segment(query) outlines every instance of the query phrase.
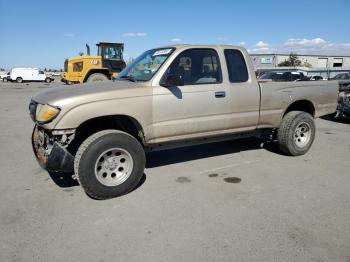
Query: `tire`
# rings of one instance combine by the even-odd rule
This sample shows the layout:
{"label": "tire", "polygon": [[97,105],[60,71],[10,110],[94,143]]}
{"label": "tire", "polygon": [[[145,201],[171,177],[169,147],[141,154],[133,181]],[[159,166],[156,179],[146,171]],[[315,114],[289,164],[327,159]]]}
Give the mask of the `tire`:
{"label": "tire", "polygon": [[17,77],[16,80],[17,83],[22,83],[23,81],[24,80],[20,77]]}
{"label": "tire", "polygon": [[46,83],[50,83],[51,81],[52,80],[48,77],[44,80]]}
{"label": "tire", "polygon": [[107,199],[123,195],[134,189],[138,184],[144,172],[145,164],[145,153],[139,141],[132,136],[124,132],[116,130],[105,130],[96,133],[87,138],[80,146],[75,156],[74,167],[75,174],[84,190],[91,197],[97,199]]}
{"label": "tire", "polygon": [[277,139],[278,145],[281,151],[286,154],[292,156],[297,156],[305,154],[310,148],[314,140],[316,131],[315,124],[313,118],[309,113],[298,111],[291,111],[284,116],[277,134]]}
{"label": "tire", "polygon": [[86,82],[92,82],[101,81],[105,81],[109,80],[107,76],[101,73],[93,73],[95,74],[91,74],[88,78]]}

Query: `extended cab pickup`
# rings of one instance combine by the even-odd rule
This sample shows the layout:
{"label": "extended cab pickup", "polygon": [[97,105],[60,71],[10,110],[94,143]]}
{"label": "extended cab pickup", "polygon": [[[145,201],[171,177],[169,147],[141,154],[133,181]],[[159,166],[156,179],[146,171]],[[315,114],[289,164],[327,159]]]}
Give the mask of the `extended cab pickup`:
{"label": "extended cab pickup", "polygon": [[315,118],[335,112],[337,107],[338,82],[334,81],[286,82],[257,82],[250,57],[244,48],[228,45],[177,45],[149,50],[140,55],[137,59],[121,72],[115,81],[97,82],[81,85],[52,88],[39,94],[32,99],[29,106],[31,117],[36,124],[32,136],[33,149],[41,166],[50,171],[67,172],[73,171],[87,194],[95,198],[104,199],[122,195],[133,189],[139,182],[145,169],[145,151],[202,142],[235,138],[247,135],[251,136],[268,131],[274,137],[283,153],[294,156],[305,154],[311,146],[315,137]]}

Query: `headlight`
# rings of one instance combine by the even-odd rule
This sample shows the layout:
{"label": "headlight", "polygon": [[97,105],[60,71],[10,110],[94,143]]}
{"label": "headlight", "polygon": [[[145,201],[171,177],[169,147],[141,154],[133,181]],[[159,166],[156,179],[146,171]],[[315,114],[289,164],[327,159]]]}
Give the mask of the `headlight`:
{"label": "headlight", "polygon": [[51,121],[59,114],[60,110],[61,109],[45,104],[46,105],[38,104],[36,112],[36,119],[38,122],[43,124]]}

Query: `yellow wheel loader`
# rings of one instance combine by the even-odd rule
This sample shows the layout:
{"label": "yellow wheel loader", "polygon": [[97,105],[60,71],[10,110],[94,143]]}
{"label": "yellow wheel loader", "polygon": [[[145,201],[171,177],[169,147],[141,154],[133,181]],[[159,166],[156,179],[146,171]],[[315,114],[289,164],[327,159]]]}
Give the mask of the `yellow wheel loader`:
{"label": "yellow wheel loader", "polygon": [[124,44],[122,43],[115,43],[101,42],[97,44],[98,49],[98,53],[95,57],[90,55],[90,47],[86,44],[87,50],[87,55],[78,56],[66,59],[64,63],[64,72],[63,76],[62,81],[68,84],[82,83],[96,81],[102,81],[109,80],[117,76],[119,72],[125,68],[126,64],[123,58]]}

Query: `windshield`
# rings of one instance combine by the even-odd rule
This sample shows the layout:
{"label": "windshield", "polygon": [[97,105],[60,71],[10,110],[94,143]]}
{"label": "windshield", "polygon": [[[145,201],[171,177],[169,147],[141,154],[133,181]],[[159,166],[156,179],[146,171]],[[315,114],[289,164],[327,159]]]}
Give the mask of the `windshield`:
{"label": "windshield", "polygon": [[121,46],[102,46],[102,55],[104,59],[117,60],[122,60],[122,51],[123,47]]}
{"label": "windshield", "polygon": [[164,63],[174,50],[174,48],[162,48],[160,49],[155,49],[149,50],[145,52],[138,57],[122,71],[119,73],[118,78],[121,79],[129,79],[133,81],[149,81],[155,74],[161,66]]}

